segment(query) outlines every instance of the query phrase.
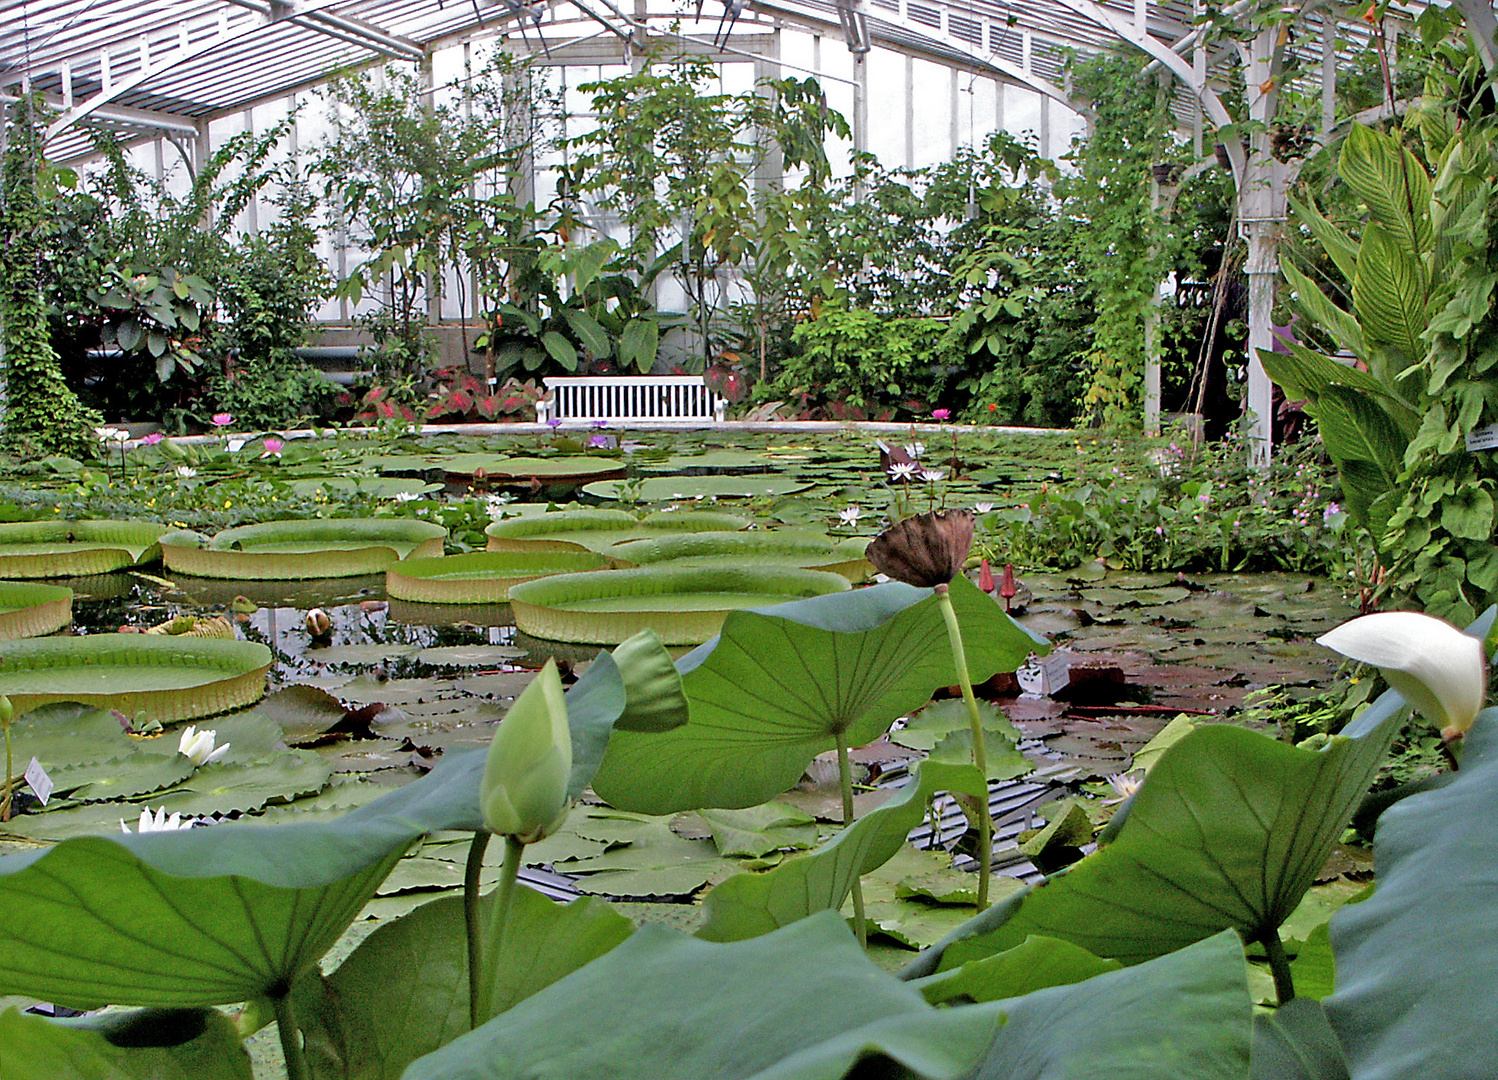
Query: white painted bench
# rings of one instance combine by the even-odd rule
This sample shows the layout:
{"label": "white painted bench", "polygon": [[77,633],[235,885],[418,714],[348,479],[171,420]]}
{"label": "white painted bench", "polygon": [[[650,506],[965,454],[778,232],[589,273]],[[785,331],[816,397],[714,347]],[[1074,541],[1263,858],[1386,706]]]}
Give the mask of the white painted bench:
{"label": "white painted bench", "polygon": [[544,380],[550,396],[537,403],[537,419],[545,424],[554,421],[585,423],[600,421],[625,424],[637,422],[664,425],[692,425],[724,421],[727,405],[726,399],[706,385],[702,375],[640,376],[619,375],[591,377],[549,377]]}

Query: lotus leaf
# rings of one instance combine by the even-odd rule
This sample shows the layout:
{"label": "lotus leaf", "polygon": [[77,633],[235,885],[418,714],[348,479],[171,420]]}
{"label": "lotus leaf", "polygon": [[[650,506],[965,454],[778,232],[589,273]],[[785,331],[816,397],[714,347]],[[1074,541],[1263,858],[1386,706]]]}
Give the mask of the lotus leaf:
{"label": "lotus leaf", "polygon": [[[612,805],[657,814],[704,807],[740,808],[765,802],[793,786],[816,755],[836,746],[835,733],[844,731],[851,747],[874,741],[894,720],[927,702],[935,689],[956,683],[945,624],[934,593],[896,582],[757,610],[730,612],[720,635],[678,660],[691,710],[688,724],[662,736],[618,732],[593,786]],[[1016,625],[995,602],[962,577],[951,583],[951,598],[964,629],[970,670],[976,682],[1016,668],[1030,652],[1049,652],[1047,644]]]}
{"label": "lotus leaf", "polygon": [[434,558],[406,559],[390,567],[386,577],[386,591],[391,598],[426,603],[463,604],[490,604],[507,602],[511,585],[550,575],[602,569],[611,566],[611,560],[595,553],[582,551],[500,552],[486,551]]}
{"label": "lotus leaf", "polygon": [[58,1021],[22,1014],[13,1007],[0,1014],[0,1075],[7,1080],[59,1080],[63,1078],[108,1078],[112,1080],[252,1080],[251,1063],[231,1019],[215,1010],[145,1010]]}
{"label": "lotus leaf", "polygon": [[400,558],[440,556],[447,534],[442,525],[405,519],[350,519],[346,518],[267,522],[228,529],[207,540],[194,532],[167,533],[162,539],[164,561],[168,570],[200,577],[254,580],[348,577],[385,571]]}
{"label": "lotus leaf", "polygon": [[0,576],[9,579],[45,578],[105,574],[131,566],[147,564],[161,558],[157,540],[167,530],[164,526],[141,522],[86,520],[66,521],[13,522],[0,524]]}
{"label": "lotus leaf", "polygon": [[535,580],[510,588],[510,603],[519,629],[535,637],[555,640],[612,644],[650,628],[668,645],[701,643],[717,633],[729,611],[848,590],[846,578],[821,571],[694,568],[680,569],[664,566],[563,575]]}
{"label": "lotus leaf", "polygon": [[78,637],[34,639],[0,644],[0,694],[7,695],[20,713],[50,702],[76,701],[116,710],[141,720],[166,722],[203,717],[249,705],[263,696],[272,655],[264,645],[248,642],[162,636],[97,634]]}

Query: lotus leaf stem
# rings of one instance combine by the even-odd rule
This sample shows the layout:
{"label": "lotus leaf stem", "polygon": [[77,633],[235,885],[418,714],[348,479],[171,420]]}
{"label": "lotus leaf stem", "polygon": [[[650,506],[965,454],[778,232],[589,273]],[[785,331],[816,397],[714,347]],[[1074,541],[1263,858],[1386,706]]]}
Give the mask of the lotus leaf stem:
{"label": "lotus leaf stem", "polygon": [[12,799],[12,791],[15,784],[12,777],[13,762],[10,724],[3,724],[6,756],[3,792],[3,800],[0,800],[0,822],[9,822]]}
{"label": "lotus leaf stem", "polygon": [[485,957],[481,967],[480,1005],[476,1013],[480,1024],[492,1017],[493,998],[498,969],[510,916],[525,844],[514,836],[506,835],[505,840],[505,854],[499,881],[494,891],[489,925],[485,938]]}
{"label": "lotus leaf stem", "polygon": [[978,810],[979,849],[978,853],[979,871],[977,909],[980,913],[987,908],[992,859],[992,819],[987,794],[987,778],[986,755],[981,719],[973,689],[959,622],[950,598],[948,585],[942,584],[935,587],[947,629],[952,655],[969,720],[972,736],[972,759],[983,779],[984,791]]}
{"label": "lotus leaf stem", "polygon": [[483,954],[482,947],[482,930],[479,920],[479,888],[484,855],[492,834],[482,829],[475,832],[467,857],[464,879],[464,910],[468,963],[470,1026],[475,1029],[479,1024],[479,1002]]}
{"label": "lotus leaf stem", "polygon": [[1271,929],[1259,939],[1264,946],[1274,982],[1278,1006],[1283,1006],[1296,997],[1289,960],[1276,930]]}
{"label": "lotus leaf stem", "polygon": [[[853,786],[846,732],[840,729],[835,734],[843,809],[843,824],[845,829],[851,826],[854,820]],[[861,947],[867,947],[867,933],[864,900],[861,885],[861,877],[856,867],[852,882],[852,896],[854,908],[854,928],[857,939]]]}
{"label": "lotus leaf stem", "polygon": [[287,992],[271,997],[286,1069],[288,1080],[312,1080],[304,1055],[300,1031],[288,988]]}

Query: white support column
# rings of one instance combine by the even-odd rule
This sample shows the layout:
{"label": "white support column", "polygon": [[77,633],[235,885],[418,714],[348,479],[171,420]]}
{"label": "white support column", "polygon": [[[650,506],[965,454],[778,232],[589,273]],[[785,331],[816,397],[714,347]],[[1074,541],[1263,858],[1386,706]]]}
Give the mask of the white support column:
{"label": "white support column", "polygon": [[949,149],[948,160],[955,158],[960,142],[959,106],[960,100],[959,75],[958,71],[955,67],[949,69]]}
{"label": "white support column", "polygon": [[1249,307],[1247,354],[1248,384],[1246,402],[1249,460],[1255,467],[1267,468],[1272,451],[1272,385],[1260,361],[1258,352],[1272,347],[1271,320],[1275,286],[1279,273],[1277,251],[1285,217],[1285,175],[1270,153],[1270,130],[1277,108],[1276,82],[1281,66],[1275,29],[1261,31],[1249,45],[1249,63],[1245,79],[1250,117],[1256,123],[1238,202],[1240,226],[1248,246],[1245,269],[1248,277]]}
{"label": "white support column", "polygon": [[915,168],[915,121],[914,98],[915,94],[914,57],[908,54],[905,57],[904,129],[905,166]]}
{"label": "white support column", "polygon": [[1336,22],[1327,14],[1323,12],[1321,27],[1321,69],[1320,88],[1321,110],[1321,134],[1325,136],[1330,133],[1335,125],[1336,102],[1335,98],[1336,84]]}
{"label": "white support column", "polygon": [[[252,198],[247,201],[245,208],[245,229],[247,233],[252,234],[258,233],[259,228],[257,199]],[[245,109],[242,113],[243,128],[244,132],[254,136],[253,109]]]}
{"label": "white support column", "polygon": [[[442,322],[442,300],[444,283],[440,269],[433,269],[426,274],[425,287],[428,325],[436,327]],[[419,93],[419,108],[430,118],[435,112],[433,57],[428,53],[417,65]]]}
{"label": "white support column", "polygon": [[[867,53],[856,53],[853,57],[854,79],[854,102],[852,130],[853,150],[856,155],[866,154],[868,149],[868,74]],[[863,186],[861,182],[855,186],[855,199],[861,203],[864,195]]]}

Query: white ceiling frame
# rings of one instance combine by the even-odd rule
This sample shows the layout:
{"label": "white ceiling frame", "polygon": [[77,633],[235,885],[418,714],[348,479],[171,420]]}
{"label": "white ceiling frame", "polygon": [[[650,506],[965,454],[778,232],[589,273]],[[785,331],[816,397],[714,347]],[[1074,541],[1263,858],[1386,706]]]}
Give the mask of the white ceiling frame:
{"label": "white ceiling frame", "polygon": [[[108,86],[85,101],[76,104],[48,126],[44,141],[51,140],[64,130],[76,124],[124,94],[146,83],[163,72],[216,50],[238,43],[276,25],[280,21],[263,15],[264,20],[220,33],[165,54],[160,61]],[[298,14],[305,16],[324,8],[331,7],[342,0],[302,0],[297,9]]]}
{"label": "white ceiling frame", "polygon": [[290,21],[303,28],[328,35],[351,44],[382,53],[396,59],[419,61],[426,56],[420,43],[390,33],[372,24],[323,11],[307,11],[303,3],[286,0],[226,0],[231,3],[267,16],[273,21]]}

